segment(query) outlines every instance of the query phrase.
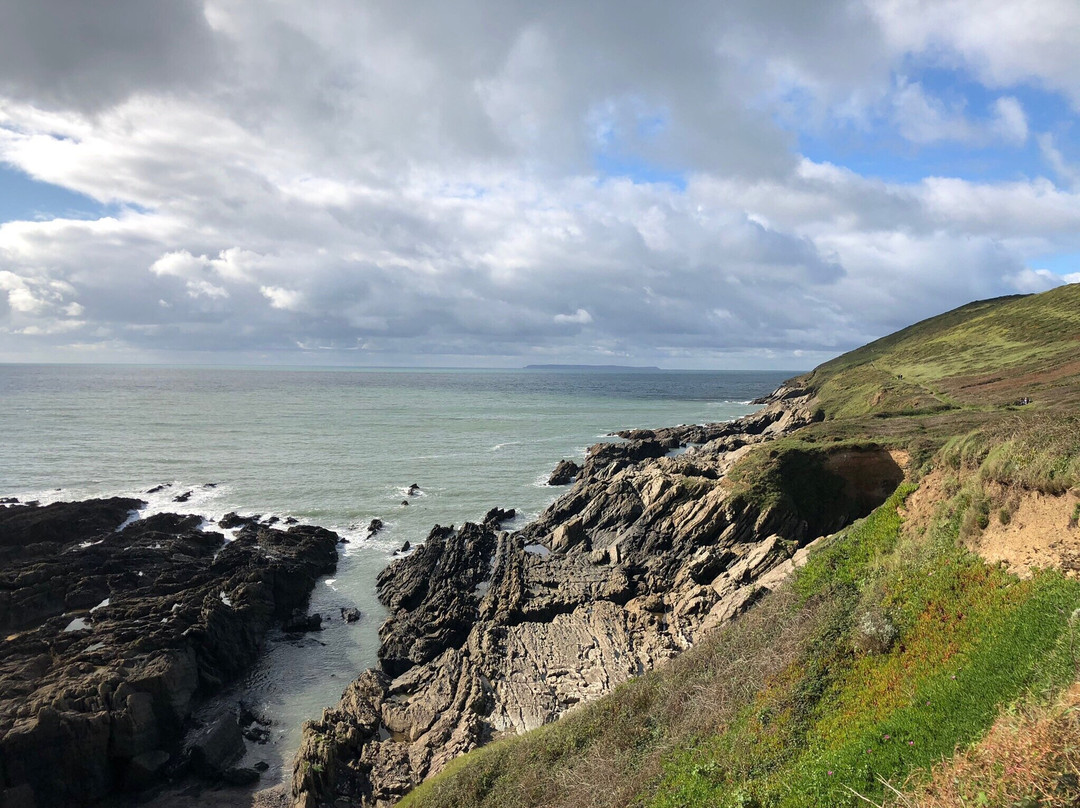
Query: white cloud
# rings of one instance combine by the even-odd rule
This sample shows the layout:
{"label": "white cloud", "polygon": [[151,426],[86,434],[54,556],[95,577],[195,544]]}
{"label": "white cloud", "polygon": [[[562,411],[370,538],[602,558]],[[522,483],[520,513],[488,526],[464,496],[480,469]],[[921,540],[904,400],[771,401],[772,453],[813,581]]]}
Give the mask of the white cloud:
{"label": "white cloud", "polygon": [[578,308],[574,313],[569,315],[565,314],[558,314],[553,317],[554,322],[562,324],[576,324],[583,325],[592,323],[593,319],[589,312],[582,308]]}
{"label": "white cloud", "polygon": [[1065,94],[1080,110],[1080,74],[1077,70],[1077,33],[1080,29],[1080,5],[1073,0],[1040,0],[1030,3],[1018,3],[1013,0],[865,0],[865,6],[877,20],[888,47],[893,53],[928,55],[946,67],[965,67],[990,87],[1004,87],[1030,82]]}
{"label": "white cloud", "polygon": [[273,308],[283,310],[298,310],[303,300],[303,294],[297,291],[273,286],[261,286],[260,293],[270,301],[270,304]]}
{"label": "white cloud", "polygon": [[1041,153],[1056,175],[1067,185],[1074,186],[1080,184],[1080,167],[1069,163],[1064,157],[1056,145],[1053,135],[1049,133],[1041,133],[1037,138]]}
{"label": "white cloud", "polygon": [[1027,117],[1020,101],[1013,96],[1002,96],[994,101],[989,119],[981,120],[971,118],[963,104],[946,105],[942,100],[928,95],[920,83],[901,81],[893,100],[895,123],[899,132],[911,142],[922,145],[945,141],[953,141],[975,145],[986,145],[994,141],[1001,141],[1014,146],[1024,145],[1028,137]]}
{"label": "white cloud", "polygon": [[1027,141],[1029,131],[1027,117],[1019,100],[1011,96],[1004,96],[997,99],[994,104],[995,118],[992,125],[993,130],[1004,140],[1017,145],[1021,145]]}

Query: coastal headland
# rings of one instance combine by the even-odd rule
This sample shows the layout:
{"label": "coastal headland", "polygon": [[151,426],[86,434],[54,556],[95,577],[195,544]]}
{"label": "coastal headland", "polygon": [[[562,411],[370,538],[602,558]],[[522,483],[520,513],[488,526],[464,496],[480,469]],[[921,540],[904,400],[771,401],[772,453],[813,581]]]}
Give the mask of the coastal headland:
{"label": "coastal headland", "polygon": [[[501,529],[507,512],[495,507],[480,523],[433,527],[426,541],[395,559],[378,577],[378,595],[390,615],[380,630],[379,663],[347,686],[339,703],[305,725],[288,798],[296,805],[433,806],[629,804],[854,805],[868,795],[879,803],[906,782],[980,782],[970,768],[931,769],[991,731],[1003,708],[1023,702],[1033,722],[1059,726],[1076,672],[1071,616],[1079,606],[1080,413],[1080,286],[1037,295],[981,301],[924,321],[796,377],[758,402],[762,409],[735,422],[618,432],[619,441],[593,445],[581,467],[564,466],[557,480],[571,487],[533,522],[514,532]],[[0,748],[5,806],[76,805],[196,770],[241,783],[252,775],[228,764],[237,716],[183,740],[194,705],[232,680],[257,657],[267,628],[303,614],[315,579],[333,568],[337,535],[315,527],[238,522],[231,540],[192,517],[167,514],[136,520],[139,500],[102,500],[40,507],[11,503],[0,511],[0,618],[7,634],[0,669]],[[1070,758],[1047,752],[1024,778],[1071,799]]]}
{"label": "coastal headland", "polygon": [[[732,423],[619,433],[624,442],[593,446],[571,489],[530,525],[510,534],[490,524],[436,529],[416,553],[392,563],[379,578],[379,595],[391,613],[381,632],[380,664],[348,686],[339,705],[306,726],[292,784],[295,805],[423,806],[546,805],[845,805],[893,791],[907,775],[975,739],[1035,680],[1055,694],[1071,680],[1065,653],[1069,614],[1080,602],[1071,553],[1080,551],[1071,510],[1080,511],[1080,446],[1078,442],[1080,286],[1038,295],[981,301],[912,326],[797,377],[759,402],[762,410]],[[1003,526],[1042,497],[1054,515],[1012,537],[1009,567],[991,565],[994,522]],[[987,606],[1012,575],[1024,576],[1013,603]],[[926,692],[934,720],[903,713]],[[1066,575],[1034,569],[1035,549]],[[906,696],[858,697],[887,686]],[[935,575],[941,591],[913,585]],[[1062,774],[1049,755],[1046,778]]]}

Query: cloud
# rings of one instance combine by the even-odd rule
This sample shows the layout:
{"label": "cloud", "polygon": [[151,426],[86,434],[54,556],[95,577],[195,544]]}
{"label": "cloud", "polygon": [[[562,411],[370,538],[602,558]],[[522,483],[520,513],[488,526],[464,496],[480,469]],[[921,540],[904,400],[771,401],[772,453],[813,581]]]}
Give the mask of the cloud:
{"label": "cloud", "polygon": [[279,287],[267,286],[260,286],[260,293],[270,301],[270,304],[273,308],[283,310],[298,310],[302,302],[303,296],[299,291]]}
{"label": "cloud", "polygon": [[[965,26],[918,2],[691,1],[676,14],[649,4],[455,2],[272,4],[252,0],[177,2],[162,10],[128,2],[105,10],[50,0],[37,9],[21,3],[0,36],[0,109],[0,160],[38,179],[89,195],[112,211],[98,220],[15,221],[0,225],[0,354],[40,357],[97,346],[92,355],[167,357],[181,351],[263,352],[288,359],[311,347],[358,362],[477,360],[510,365],[530,357],[633,357],[677,364],[737,361],[804,363],[970,299],[1053,283],[1056,277],[1028,269],[1034,256],[1080,250],[1080,205],[1071,168],[1050,134],[1036,137],[1059,183],[1016,173],[1006,182],[937,175],[887,183],[861,170],[801,155],[803,137],[842,127],[907,143],[1023,146],[1038,115],[1014,80],[1074,96],[1077,56],[1059,47],[1072,13],[1068,4],[1043,0],[1054,24],[1017,19],[1018,53],[979,21]],[[917,68],[929,62],[988,81],[977,105],[919,80]],[[1011,20],[1007,5],[987,0],[991,18]],[[947,0],[952,11],[973,14],[971,5]]]}
{"label": "cloud", "polygon": [[102,4],[65,0],[35,0],[31,3],[3,0],[0,4],[0,90],[9,97],[30,100],[41,105],[96,111],[139,92],[176,91],[196,85],[216,68],[219,61],[216,38],[205,17],[201,3],[191,0],[175,0],[162,4],[150,4],[137,0],[113,0]]}
{"label": "cloud", "polygon": [[993,130],[1004,140],[1014,144],[1021,145],[1027,141],[1029,131],[1027,118],[1021,103],[1013,96],[1004,96],[997,99],[994,104],[995,117],[992,126]]}
{"label": "cloud", "polygon": [[1080,167],[1069,163],[1057,147],[1053,135],[1049,133],[1041,133],[1037,138],[1041,154],[1061,181],[1070,186],[1080,185]]}
{"label": "cloud", "polygon": [[562,324],[575,324],[584,325],[592,323],[593,319],[589,312],[582,308],[578,308],[574,313],[569,315],[563,314],[558,314],[553,317],[554,322]]}
{"label": "cloud", "polygon": [[894,98],[894,116],[898,131],[909,141],[921,145],[947,141],[959,142],[974,145],[986,145],[995,141],[1001,141],[1014,146],[1024,145],[1028,137],[1027,116],[1019,100],[1011,96],[998,97],[991,107],[991,116],[983,120],[972,119],[962,104],[947,105],[941,100],[926,93],[921,83],[901,81],[899,89]]}

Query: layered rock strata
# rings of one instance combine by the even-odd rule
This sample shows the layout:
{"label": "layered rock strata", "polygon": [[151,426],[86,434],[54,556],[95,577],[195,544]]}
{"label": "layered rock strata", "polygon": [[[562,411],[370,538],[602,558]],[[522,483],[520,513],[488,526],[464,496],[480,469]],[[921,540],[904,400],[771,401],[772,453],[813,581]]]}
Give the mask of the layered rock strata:
{"label": "layered rock strata", "polygon": [[[248,522],[229,543],[221,533],[204,531],[201,517],[162,514],[136,520],[139,500],[111,499],[33,507],[14,504],[0,510],[0,627],[5,637],[0,645],[0,805],[32,807],[85,805],[118,790],[142,788],[183,767],[191,757],[182,750],[182,738],[194,705],[242,673],[258,656],[266,630],[304,606],[317,578],[335,568],[337,535],[318,527],[296,526],[284,531]],[[195,763],[206,766],[209,743],[197,745]],[[240,730],[226,721],[218,733],[238,737]]]}
{"label": "layered rock strata", "polygon": [[[812,401],[805,393],[782,388],[755,414],[731,423],[624,432],[624,441],[593,446],[571,489],[521,532],[498,532],[493,524],[436,529],[414,553],[393,562],[378,578],[378,595],[391,614],[381,630],[380,665],[349,685],[339,705],[307,725],[293,774],[294,803],[310,808],[343,799],[350,805],[386,806],[457,756],[505,733],[520,733],[552,721],[578,703],[591,700],[692,645],[702,632],[742,612],[767,585],[774,586],[801,558],[800,548],[864,512],[868,503],[849,499],[842,475],[818,466],[812,473],[835,477],[835,500],[804,514],[790,504],[763,505],[737,492],[725,475],[748,447],[816,420]],[[890,478],[879,486],[886,496],[903,474],[888,459],[880,464]]]}

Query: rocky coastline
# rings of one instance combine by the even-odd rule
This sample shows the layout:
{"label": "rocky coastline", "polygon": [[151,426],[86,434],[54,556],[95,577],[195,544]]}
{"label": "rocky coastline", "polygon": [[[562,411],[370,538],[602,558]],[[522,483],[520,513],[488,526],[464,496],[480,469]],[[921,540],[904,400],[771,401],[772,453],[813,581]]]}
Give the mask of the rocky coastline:
{"label": "rocky coastline", "polygon": [[244,735],[259,735],[259,716],[227,714],[201,727],[193,726],[192,714],[199,704],[237,678],[256,660],[268,629],[302,617],[315,580],[336,568],[338,535],[321,527],[264,523],[238,517],[222,521],[235,530],[232,538],[209,528],[199,516],[164,513],[138,519],[145,502],[127,497],[39,505],[7,501],[0,509],[0,707],[0,804],[7,808],[86,805],[112,795],[137,792],[187,775],[238,784],[258,780],[258,772],[233,766],[243,749]]}
{"label": "rocky coastline", "polygon": [[305,726],[292,781],[293,804],[307,808],[336,804],[386,807],[460,755],[499,737],[537,728],[690,647],[703,632],[739,614],[803,560],[807,545],[871,510],[903,479],[902,459],[884,450],[823,452],[822,465],[807,472],[834,481],[835,497],[824,507],[803,513],[789,502],[766,505],[741,495],[727,474],[751,446],[788,434],[822,417],[810,392],[783,386],[760,402],[764,408],[736,422],[620,432],[621,442],[592,446],[582,468],[561,467],[557,478],[574,484],[534,522],[517,532],[500,531],[492,520],[456,528],[435,526],[424,545],[390,564],[378,578],[378,595],[391,614],[380,630],[379,664],[348,685],[339,704]]}

